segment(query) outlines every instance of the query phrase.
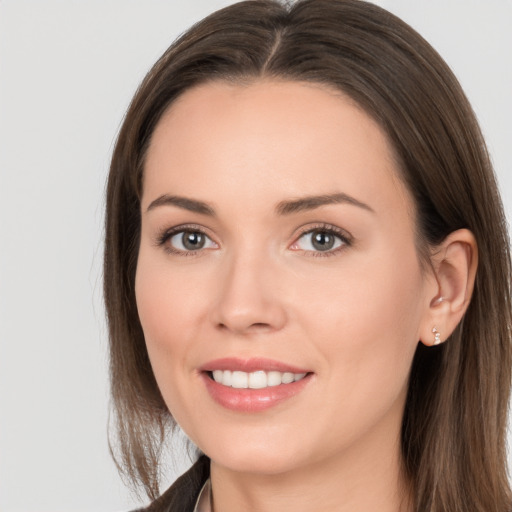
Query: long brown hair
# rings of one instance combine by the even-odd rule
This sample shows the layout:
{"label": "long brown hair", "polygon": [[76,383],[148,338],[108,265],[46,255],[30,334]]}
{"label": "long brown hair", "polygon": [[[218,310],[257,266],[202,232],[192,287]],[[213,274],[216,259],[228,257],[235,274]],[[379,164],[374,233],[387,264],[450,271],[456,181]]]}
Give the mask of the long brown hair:
{"label": "long brown hair", "polygon": [[145,154],[153,132],[162,115],[182,92],[198,84],[214,80],[239,82],[263,77],[325,84],[349,95],[382,127],[394,147],[402,176],[416,204],[419,255],[427,262],[429,251],[455,229],[468,228],[475,236],[479,250],[479,264],[473,296],[465,317],[445,344],[430,349],[419,344],[412,367],[401,438],[404,468],[413,485],[416,511],[436,512],[503,512],[512,508],[507,477],[505,439],[511,373],[511,339],[512,321],[510,252],[504,214],[491,165],[476,118],[456,78],[435,50],[407,24],[381,8],[360,0],[300,0],[288,6],[273,0],[257,0],[238,3],[214,13],[190,29],[167,50],[144,79],[128,109],[114,152],[108,181],[104,273],[104,292],[110,332],[111,376],[114,415],[119,443],[118,466],[137,484],[142,484],[152,499],[158,494],[158,459],[171,416],[162,399],[150,365],[135,303],[134,284],[140,232],[140,204]]}

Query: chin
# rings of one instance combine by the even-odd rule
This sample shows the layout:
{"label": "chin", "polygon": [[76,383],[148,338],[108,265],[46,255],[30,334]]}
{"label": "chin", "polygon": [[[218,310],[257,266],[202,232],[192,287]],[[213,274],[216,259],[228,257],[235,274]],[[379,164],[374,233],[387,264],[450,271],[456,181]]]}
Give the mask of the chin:
{"label": "chin", "polygon": [[275,475],[288,472],[302,465],[307,456],[299,446],[292,443],[281,442],[282,438],[271,438],[260,436],[236,440],[232,437],[215,441],[211,440],[200,447],[203,451],[215,463],[232,471],[264,475]]}
{"label": "chin", "polygon": [[298,461],[292,460],[287,456],[278,454],[272,454],[267,451],[256,453],[248,453],[232,455],[223,453],[214,453],[210,458],[216,464],[234,472],[265,476],[271,476],[286,473],[298,467]]}

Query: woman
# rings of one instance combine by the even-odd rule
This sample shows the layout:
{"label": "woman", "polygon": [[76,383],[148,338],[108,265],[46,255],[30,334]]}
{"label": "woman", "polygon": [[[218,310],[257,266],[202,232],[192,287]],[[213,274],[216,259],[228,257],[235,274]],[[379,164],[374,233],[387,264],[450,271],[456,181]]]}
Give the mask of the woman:
{"label": "woman", "polygon": [[[206,18],[175,42],[150,71],[133,100],[116,143],[107,190],[105,294],[110,330],[112,387],[121,451],[120,467],[155,500],[147,510],[259,510],[503,511],[511,509],[505,461],[505,430],[510,382],[511,281],[510,256],[503,212],[492,169],[475,117],[453,74],[433,49],[407,25],[377,6],[356,0],[304,0],[287,7],[276,1],[259,0],[232,5]],[[178,424],[203,454],[194,467],[158,499],[158,457],[168,428]]]}

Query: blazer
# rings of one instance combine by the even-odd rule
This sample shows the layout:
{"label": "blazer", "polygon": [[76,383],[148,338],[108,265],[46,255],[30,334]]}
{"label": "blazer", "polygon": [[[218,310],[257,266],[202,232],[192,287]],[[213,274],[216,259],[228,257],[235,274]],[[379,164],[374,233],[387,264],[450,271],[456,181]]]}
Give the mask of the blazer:
{"label": "blazer", "polygon": [[200,492],[210,474],[210,459],[203,454],[192,467],[175,481],[168,490],[153,502],[146,508],[139,509],[133,512],[192,512]]}

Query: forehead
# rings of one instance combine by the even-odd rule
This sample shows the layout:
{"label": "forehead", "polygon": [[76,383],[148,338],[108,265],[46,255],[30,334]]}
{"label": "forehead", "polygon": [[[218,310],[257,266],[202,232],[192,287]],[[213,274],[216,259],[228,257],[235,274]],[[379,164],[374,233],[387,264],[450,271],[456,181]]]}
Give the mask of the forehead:
{"label": "forehead", "polygon": [[210,200],[213,192],[234,191],[243,202],[245,192],[253,201],[259,197],[278,202],[283,196],[300,196],[306,193],[326,194],[334,191],[360,195],[361,200],[371,199],[377,209],[390,207],[386,200],[401,202],[403,207],[411,211],[411,200],[400,178],[392,147],[380,126],[352,100],[338,91],[322,85],[298,82],[264,80],[246,84],[211,82],[188,90],[168,109],[156,127],[146,158],[143,203],[148,203],[158,193],[188,194],[192,192],[201,199]]}

